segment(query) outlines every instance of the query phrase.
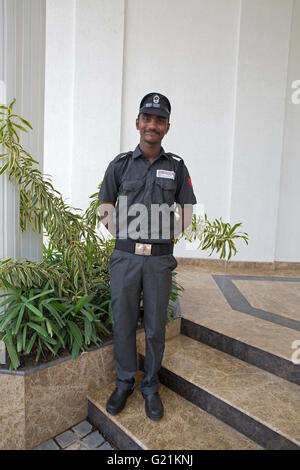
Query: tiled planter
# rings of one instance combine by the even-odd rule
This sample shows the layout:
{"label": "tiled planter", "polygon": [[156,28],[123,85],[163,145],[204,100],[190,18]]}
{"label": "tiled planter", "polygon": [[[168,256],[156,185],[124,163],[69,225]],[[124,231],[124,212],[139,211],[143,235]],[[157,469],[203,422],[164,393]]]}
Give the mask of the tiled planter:
{"label": "tiled planter", "polygon": [[[74,360],[69,356],[34,367],[10,372],[6,369],[0,367],[0,450],[31,449],[82,421],[87,417],[87,402],[86,397],[90,388],[97,389],[115,380],[115,372],[113,360],[113,341],[111,340],[97,348],[92,348]],[[179,333],[180,325],[180,317],[173,324],[169,324],[166,331],[167,338]],[[144,333],[141,328],[137,333],[137,342],[138,350],[143,341]]]}
{"label": "tiled planter", "polygon": [[106,344],[84,353],[74,360],[69,356],[35,367],[11,372],[0,368],[0,388],[1,392],[0,409],[0,449],[30,449],[85,419],[87,415],[86,395],[89,387],[100,387],[114,380],[113,353],[112,339]]}

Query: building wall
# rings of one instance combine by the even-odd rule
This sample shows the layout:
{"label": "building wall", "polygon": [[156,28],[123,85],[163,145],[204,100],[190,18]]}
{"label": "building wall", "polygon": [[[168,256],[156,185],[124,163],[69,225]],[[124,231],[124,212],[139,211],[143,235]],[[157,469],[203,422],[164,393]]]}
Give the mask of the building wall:
{"label": "building wall", "polygon": [[62,192],[67,202],[71,203],[72,193],[71,187],[72,171],[73,131],[74,107],[73,103],[75,70],[75,10],[76,2],[72,0],[66,0],[59,2],[51,0],[46,1],[46,48],[45,81],[45,122],[44,169],[46,174],[53,175],[56,189]]}
{"label": "building wall", "polygon": [[236,109],[234,132],[233,167],[232,171],[230,217],[233,222],[242,221],[250,239],[249,246],[240,251],[245,260],[273,261],[275,257],[277,219],[280,183],[280,175],[285,117],[285,104],[291,18],[293,1],[276,0],[248,0],[242,2],[242,8],[240,22],[239,52],[237,68]]}
{"label": "building wall", "polygon": [[[141,97],[149,91],[160,91],[169,97],[172,105],[171,128],[163,143],[164,148],[183,157],[190,171],[197,198],[210,218],[220,217],[232,223],[243,222],[242,229],[249,233],[249,247],[241,242],[237,244],[240,253],[233,259],[248,261],[300,261],[300,256],[293,233],[299,232],[300,222],[295,213],[299,192],[295,177],[292,185],[289,180],[296,172],[298,164],[296,158],[299,142],[296,130],[300,109],[289,102],[289,82],[300,77],[297,68],[299,52],[299,0],[188,0],[184,2],[177,0],[66,0],[47,0],[45,135],[44,171],[53,175],[53,182],[74,207],[87,208],[91,194],[96,192],[108,164],[119,152],[133,149],[140,138],[134,126]],[[207,253],[190,250],[184,241],[176,246],[176,256],[207,257]]]}
{"label": "building wall", "polygon": [[[277,230],[276,243],[276,259],[288,261],[300,261],[299,234],[300,225],[299,220],[300,211],[299,207],[300,201],[300,187],[299,182],[300,164],[300,71],[300,0],[294,1],[291,36],[288,75],[286,85],[286,98],[285,102],[286,110],[284,132],[283,149],[280,179],[280,196],[278,208]],[[297,88],[292,88],[293,84],[297,81]]]}

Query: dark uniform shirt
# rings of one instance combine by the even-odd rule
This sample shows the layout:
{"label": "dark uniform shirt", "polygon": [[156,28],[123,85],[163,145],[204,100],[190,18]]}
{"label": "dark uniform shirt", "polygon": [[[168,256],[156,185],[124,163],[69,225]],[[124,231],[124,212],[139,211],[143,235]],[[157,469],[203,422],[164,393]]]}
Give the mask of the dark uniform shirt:
{"label": "dark uniform shirt", "polygon": [[[196,198],[194,194],[189,173],[183,159],[171,153],[166,153],[162,147],[158,157],[151,165],[147,158],[142,152],[138,145],[134,151],[118,155],[109,165],[105,174],[98,197],[101,200],[113,203],[117,202],[115,210],[116,222],[116,238],[127,238],[144,243],[169,243],[174,237],[174,210],[177,204],[182,207],[186,204],[196,204]],[[128,198],[120,198],[124,195]]]}

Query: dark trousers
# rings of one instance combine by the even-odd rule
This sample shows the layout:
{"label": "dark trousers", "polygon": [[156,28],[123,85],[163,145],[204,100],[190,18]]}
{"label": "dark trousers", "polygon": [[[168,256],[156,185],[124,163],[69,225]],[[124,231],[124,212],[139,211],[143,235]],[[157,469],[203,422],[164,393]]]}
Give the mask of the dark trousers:
{"label": "dark trousers", "polygon": [[112,301],[112,310],[114,323],[113,327],[114,335],[114,362],[117,376],[116,386],[123,389],[132,389],[135,384],[134,376],[137,369],[136,336],[136,330],[140,312],[140,295],[143,290],[144,325],[146,342],[146,352],[144,366],[145,374],[141,386],[141,390],[145,395],[157,392],[159,385],[158,372],[161,366],[162,359],[165,346],[165,330],[167,318],[167,309],[171,287],[172,271],[177,266],[177,262],[172,254],[157,256],[151,256],[139,255],[115,249],[111,256],[109,265],[110,273],[110,285]]}

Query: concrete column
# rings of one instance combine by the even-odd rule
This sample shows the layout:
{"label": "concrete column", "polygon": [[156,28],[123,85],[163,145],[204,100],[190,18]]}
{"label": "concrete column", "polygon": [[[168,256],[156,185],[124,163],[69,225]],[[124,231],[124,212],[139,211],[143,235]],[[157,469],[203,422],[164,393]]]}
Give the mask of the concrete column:
{"label": "concrete column", "polygon": [[[25,149],[33,154],[34,158],[40,161],[40,169],[42,169],[43,153],[43,134],[45,47],[45,0],[0,0],[0,103],[6,104],[16,98],[14,110],[31,122],[34,130],[27,135],[22,136],[21,142]],[[8,181],[8,176],[5,174],[0,176],[0,259],[13,258],[26,258],[36,261],[42,258],[42,235],[35,233],[29,227],[26,233],[22,234],[19,225],[19,192],[13,182]]]}
{"label": "concrete column", "polygon": [[300,262],[299,236],[300,228],[299,211],[300,189],[299,184],[300,162],[299,156],[300,142],[300,104],[299,100],[300,90],[300,0],[294,0],[294,4],[292,25],[289,58],[289,66],[286,93],[286,107],[283,151],[280,186],[280,199],[278,212],[276,258],[277,261]]}
{"label": "concrete column", "polygon": [[280,178],[284,132],[286,90],[293,0],[242,0],[241,10],[239,47],[237,70],[236,105],[233,150],[230,217],[232,223],[243,221],[243,230],[249,233],[249,243],[248,247],[241,242],[236,260],[273,262],[275,258],[276,238],[280,183]]}

